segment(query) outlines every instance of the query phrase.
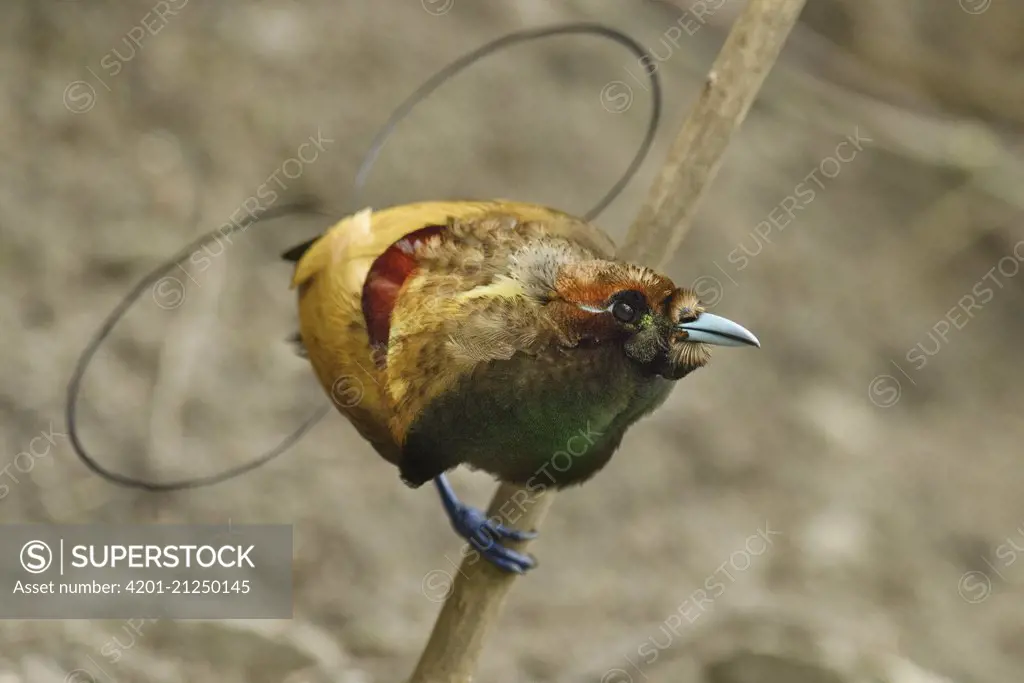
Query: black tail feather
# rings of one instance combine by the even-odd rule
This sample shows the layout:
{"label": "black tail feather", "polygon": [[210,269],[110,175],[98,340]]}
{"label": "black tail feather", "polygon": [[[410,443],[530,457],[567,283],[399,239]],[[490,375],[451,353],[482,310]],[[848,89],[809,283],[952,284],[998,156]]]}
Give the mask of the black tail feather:
{"label": "black tail feather", "polygon": [[294,334],[288,337],[286,341],[292,345],[296,354],[303,358],[308,358],[308,354],[300,333],[296,331]]}
{"label": "black tail feather", "polygon": [[319,235],[305,242],[293,247],[282,253],[281,257],[285,260],[295,263],[299,261],[308,250],[319,238]]}

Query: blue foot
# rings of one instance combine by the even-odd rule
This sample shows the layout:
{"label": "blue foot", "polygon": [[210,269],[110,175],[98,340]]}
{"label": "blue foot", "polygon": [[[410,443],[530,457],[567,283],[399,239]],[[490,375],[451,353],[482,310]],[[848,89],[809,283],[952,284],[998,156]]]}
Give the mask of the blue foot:
{"label": "blue foot", "polygon": [[535,566],[535,560],[527,555],[505,547],[499,543],[500,539],[519,541],[528,540],[536,537],[536,532],[526,532],[510,528],[488,519],[483,511],[460,502],[456,496],[445,475],[441,473],[434,481],[454,530],[465,539],[491,563],[505,571],[521,574]]}

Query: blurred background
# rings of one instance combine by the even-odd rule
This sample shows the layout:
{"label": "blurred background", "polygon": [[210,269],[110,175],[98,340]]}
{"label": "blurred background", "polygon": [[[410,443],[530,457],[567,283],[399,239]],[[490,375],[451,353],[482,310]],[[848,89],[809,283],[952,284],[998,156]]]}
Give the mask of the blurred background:
{"label": "blurred background", "polygon": [[[517,583],[480,663],[478,679],[490,683],[1002,683],[1019,679],[1024,660],[1024,463],[1024,370],[1017,360],[1024,324],[1024,153],[1024,5],[1010,0],[811,0],[735,143],[669,275],[760,336],[760,352],[720,351],[711,365],[682,383],[662,410],[633,427],[611,465],[586,486],[559,494],[534,551],[542,566]],[[73,456],[62,420],[65,385],[89,336],[136,281],[191,239],[245,212],[313,194],[338,217],[357,209],[435,198],[508,197],[585,213],[618,177],[642,137],[650,105],[636,60],[617,46],[582,36],[537,42],[492,56],[437,92],[390,139],[357,206],[351,190],[355,170],[379,124],[420,82],[459,55],[511,30],[573,20],[599,21],[625,30],[652,51],[667,92],[666,117],[655,150],[626,192],[596,221],[620,240],[744,0],[681,0],[677,3],[577,0],[332,2],[327,0],[6,0],[0,7],[0,320],[4,342],[0,374],[2,522],[294,523],[294,618],[289,621],[0,621],[1,683],[181,683],[362,683],[405,680],[425,643],[460,549],[431,487],[413,491],[333,412],[290,452],[262,469],[213,488],[162,495],[116,488],[89,473]],[[107,467],[159,481],[208,474],[245,462],[277,443],[326,401],[307,364],[283,341],[296,327],[289,267],[276,254],[332,222],[316,218],[265,223],[191,260],[158,290],[147,292],[113,332],[86,377],[80,413],[83,439]],[[486,476],[458,471],[453,482],[471,502],[485,504],[494,485]]]}

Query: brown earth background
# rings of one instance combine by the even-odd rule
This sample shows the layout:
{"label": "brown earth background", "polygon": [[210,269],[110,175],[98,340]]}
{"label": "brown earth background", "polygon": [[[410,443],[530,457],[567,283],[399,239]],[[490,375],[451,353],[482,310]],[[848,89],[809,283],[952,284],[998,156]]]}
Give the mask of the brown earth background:
{"label": "brown earth background", "polygon": [[[518,582],[480,663],[478,680],[490,683],[1005,683],[1022,680],[1024,662],[1024,473],[1021,446],[1024,223],[1024,5],[1010,0],[812,0],[729,154],[669,275],[760,335],[761,351],[720,350],[709,367],[683,382],[660,412],[634,427],[611,465],[587,486],[558,495],[535,551],[543,566]],[[666,123],[641,174],[598,222],[620,240],[743,0],[695,2],[406,0],[381,2],[172,0],[162,23],[148,0],[6,0],[0,7],[0,271],[2,465],[9,465],[42,432],[63,433],[64,386],[88,337],[134,282],[190,239],[225,222],[312,135],[331,140],[281,196],[316,195],[337,217],[353,210],[352,175],[378,125],[413,88],[452,58],[510,30],[570,20],[596,21],[623,28],[655,52],[667,92]],[[131,633],[124,621],[0,621],[0,683],[303,683],[401,681],[411,671],[439,608],[422,581],[460,551],[432,489],[408,490],[341,417],[331,413],[293,451],[258,471],[213,488],[160,496],[114,487],[85,471],[63,436],[25,472],[7,467],[2,522],[175,522],[295,524],[294,617],[291,621],[158,621]],[[296,325],[288,268],[275,254],[323,227],[324,221],[293,219],[249,231],[183,281],[177,306],[147,294],[121,323],[87,375],[81,412],[83,438],[107,466],[160,480],[207,473],[243,462],[275,443],[325,400],[310,371],[283,341]],[[545,203],[582,214],[613,183],[639,143],[649,107],[635,60],[618,47],[580,36],[532,44],[487,59],[423,104],[388,143],[361,204],[377,207],[429,198],[498,196]],[[458,471],[453,481],[470,501],[485,503],[494,484],[484,475]],[[622,112],[600,94],[618,80],[636,96]],[[725,587],[711,604],[691,602],[711,578]],[[102,653],[115,637],[125,645],[117,663]],[[750,545],[747,538],[769,528],[770,545]],[[859,133],[861,149],[839,145]],[[781,207],[801,202],[790,221]]]}

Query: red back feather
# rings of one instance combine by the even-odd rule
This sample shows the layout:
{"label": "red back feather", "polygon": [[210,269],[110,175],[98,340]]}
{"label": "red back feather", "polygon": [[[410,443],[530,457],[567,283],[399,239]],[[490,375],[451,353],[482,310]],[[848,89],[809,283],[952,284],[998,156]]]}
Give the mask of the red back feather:
{"label": "red back feather", "polygon": [[425,227],[410,233],[393,244],[376,259],[370,269],[363,287],[362,300],[362,308],[371,345],[375,347],[386,346],[389,335],[391,316],[403,284],[415,271],[417,263],[412,253],[417,244],[445,230],[446,226],[435,225]]}

